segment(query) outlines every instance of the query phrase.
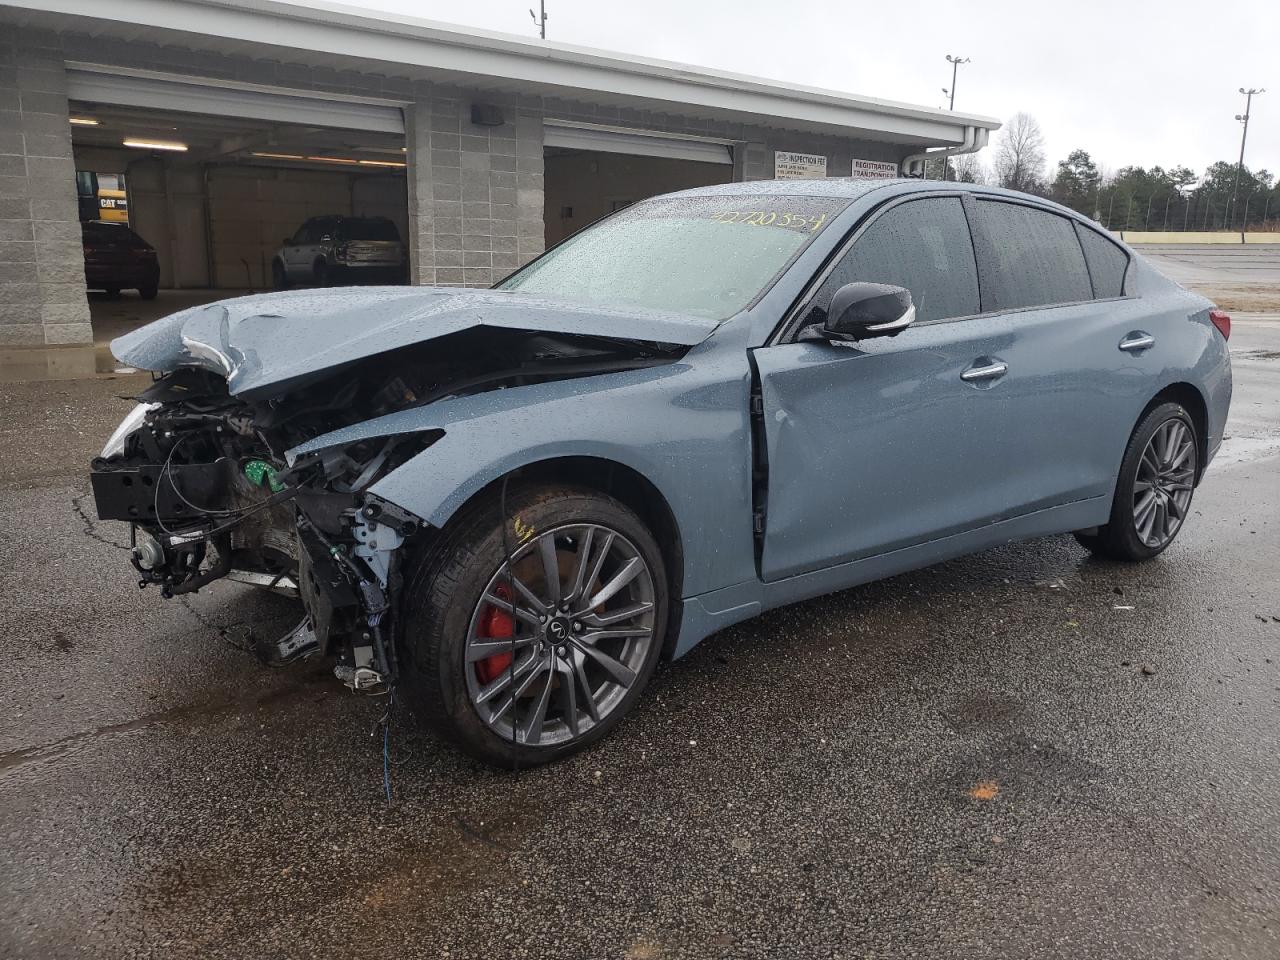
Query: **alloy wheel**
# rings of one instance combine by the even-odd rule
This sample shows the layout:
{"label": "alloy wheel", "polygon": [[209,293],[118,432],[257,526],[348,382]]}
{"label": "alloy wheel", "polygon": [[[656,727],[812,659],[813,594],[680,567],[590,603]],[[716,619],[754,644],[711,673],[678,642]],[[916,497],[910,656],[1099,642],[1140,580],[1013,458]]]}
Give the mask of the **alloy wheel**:
{"label": "alloy wheel", "polygon": [[1133,488],[1133,518],[1137,536],[1147,547],[1158,549],[1168,544],[1176,534],[1188,512],[1192,496],[1196,466],[1196,447],[1193,431],[1182,419],[1173,418],[1160,425],[1150,438],[1139,462]]}
{"label": "alloy wheel", "polygon": [[464,668],[470,702],[487,727],[505,740],[528,746],[554,746],[578,739],[618,709],[641,674],[655,640],[655,584],[648,564],[633,543],[619,532],[599,524],[573,524],[552,529],[526,541],[492,575],[472,614],[465,647]]}

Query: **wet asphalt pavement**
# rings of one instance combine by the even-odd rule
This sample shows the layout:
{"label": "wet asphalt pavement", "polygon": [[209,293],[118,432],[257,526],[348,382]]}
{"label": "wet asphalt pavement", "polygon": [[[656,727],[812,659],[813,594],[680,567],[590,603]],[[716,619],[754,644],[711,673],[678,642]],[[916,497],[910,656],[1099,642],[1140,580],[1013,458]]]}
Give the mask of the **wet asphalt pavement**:
{"label": "wet asphalt pavement", "polygon": [[1176,544],[1159,560],[1136,567],[1093,561],[1067,536],[1014,545],[783,610],[720,634],[660,672],[630,720],[589,754],[517,776],[480,767],[448,751],[397,710],[391,738],[393,805],[384,802],[381,742],[369,734],[384,704],[350,696],[320,663],[266,670],[243,650],[251,632],[272,637],[296,617],[293,603],[224,582],[181,602],[133,587],[120,525],[94,523],[83,467],[125,409],[138,378],[1,385],[0,618],[8,658],[0,683],[0,957],[1032,957],[1276,957],[1280,952],[1280,318],[1237,320],[1231,436],[1195,497],[1193,515]]}

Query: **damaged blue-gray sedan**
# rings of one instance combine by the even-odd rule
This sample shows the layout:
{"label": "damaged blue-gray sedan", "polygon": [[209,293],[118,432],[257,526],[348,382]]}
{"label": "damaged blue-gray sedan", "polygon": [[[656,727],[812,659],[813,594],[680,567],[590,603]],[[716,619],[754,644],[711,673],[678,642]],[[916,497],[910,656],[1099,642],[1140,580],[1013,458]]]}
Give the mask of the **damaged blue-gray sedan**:
{"label": "damaged blue-gray sedan", "polygon": [[226,577],[299,592],[306,616],[270,650],[273,659],[328,656],[341,680],[358,692],[401,691],[443,737],[496,765],[545,763],[602,738],[634,705],[661,656],[678,657],[713,632],[771,608],[1017,539],[1072,532],[1089,551],[1124,560],[1149,559],[1167,548],[1187,519],[1194,490],[1221,441],[1231,393],[1227,315],[1159,274],[1094,223],[1049,202],[1005,191],[944,182],[830,180],[732,184],[662,197],[632,206],[573,236],[489,291],[412,288],[298,291],[230,300],[177,313],[114,341],[119,360],[160,374],[92,466],[99,516],[131,523],[137,579],[171,598]]}

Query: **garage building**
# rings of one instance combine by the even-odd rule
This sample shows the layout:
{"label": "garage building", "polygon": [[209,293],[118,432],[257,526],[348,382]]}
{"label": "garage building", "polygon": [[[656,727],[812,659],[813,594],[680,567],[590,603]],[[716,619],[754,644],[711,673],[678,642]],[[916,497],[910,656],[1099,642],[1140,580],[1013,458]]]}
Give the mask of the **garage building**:
{"label": "garage building", "polygon": [[[871,99],[555,43],[473,31],[325,3],[304,7],[263,0],[0,0],[0,345],[86,344],[94,340],[84,274],[77,172],[99,174],[97,196],[86,197],[142,235],[159,254],[161,296],[185,290],[183,304],[273,285],[273,264],[299,242],[309,218],[383,218],[404,242],[408,282],[486,287],[591,221],[647,196],[695,185],[786,176],[892,175],[930,149],[961,153],[981,147],[998,124],[987,118]],[[306,283],[308,264],[292,280]]]}

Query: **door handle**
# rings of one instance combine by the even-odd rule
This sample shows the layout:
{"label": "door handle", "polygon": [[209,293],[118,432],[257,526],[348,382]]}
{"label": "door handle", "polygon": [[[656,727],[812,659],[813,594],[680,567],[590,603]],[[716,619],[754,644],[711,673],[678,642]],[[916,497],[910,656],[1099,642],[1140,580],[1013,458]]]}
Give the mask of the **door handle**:
{"label": "door handle", "polygon": [[961,380],[968,382],[994,380],[1004,376],[1008,369],[1008,365],[1001,361],[994,361],[972,366],[961,373]]}
{"label": "door handle", "polygon": [[1151,335],[1138,331],[1129,334],[1119,343],[1118,349],[1128,352],[1138,352],[1152,347],[1155,343],[1155,339]]}

